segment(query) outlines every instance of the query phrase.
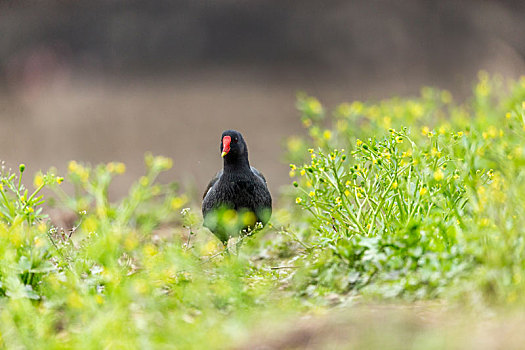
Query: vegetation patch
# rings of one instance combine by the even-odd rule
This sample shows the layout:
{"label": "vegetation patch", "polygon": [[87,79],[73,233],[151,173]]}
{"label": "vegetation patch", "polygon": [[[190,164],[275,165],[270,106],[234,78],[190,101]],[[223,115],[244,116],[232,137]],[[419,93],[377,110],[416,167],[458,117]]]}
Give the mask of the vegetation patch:
{"label": "vegetation patch", "polygon": [[[402,302],[421,300],[481,309],[523,305],[525,292],[525,169],[525,78],[513,83],[481,73],[470,99],[456,103],[448,91],[424,88],[419,97],[339,104],[330,114],[315,97],[299,94],[297,104],[308,137],[291,136],[286,142],[292,184],[282,191],[282,206],[275,209],[268,228],[240,239],[234,249],[226,249],[207,229],[203,229],[199,200],[183,192],[176,183],[160,184],[156,177],[174,165],[171,159],[145,155],[146,174],[133,184],[124,198],[112,201],[107,193],[112,181],[127,170],[124,164],[115,162],[93,166],[72,160],[63,179],[52,170],[34,175],[33,190],[24,187],[25,164],[16,171],[2,168],[0,183],[0,345],[11,348],[229,348],[250,343],[250,336],[260,324],[286,324],[300,315],[314,315],[338,304],[350,304],[356,299]],[[43,208],[42,189],[51,188],[48,203],[75,214],[72,227],[55,227]],[[306,325],[306,329],[331,329]]]}

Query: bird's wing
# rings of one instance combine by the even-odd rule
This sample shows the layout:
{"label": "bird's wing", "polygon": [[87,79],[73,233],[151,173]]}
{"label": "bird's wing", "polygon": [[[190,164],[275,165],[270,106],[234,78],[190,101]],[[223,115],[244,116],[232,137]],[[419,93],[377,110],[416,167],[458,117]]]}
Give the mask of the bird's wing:
{"label": "bird's wing", "polygon": [[210,181],[205,190],[203,195],[203,199],[204,199],[213,186],[221,177],[223,173],[223,170],[219,170],[221,171],[218,171],[214,178]]}
{"label": "bird's wing", "polygon": [[267,184],[266,180],[263,174],[257,170],[257,169],[252,166],[251,169],[252,173],[256,174],[255,175],[263,180],[264,184]]}

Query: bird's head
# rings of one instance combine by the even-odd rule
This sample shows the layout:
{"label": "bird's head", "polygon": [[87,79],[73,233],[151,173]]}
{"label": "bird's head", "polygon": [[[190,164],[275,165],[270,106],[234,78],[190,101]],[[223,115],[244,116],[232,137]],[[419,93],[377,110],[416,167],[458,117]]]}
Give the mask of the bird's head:
{"label": "bird's head", "polygon": [[241,133],[237,131],[233,130],[227,130],[222,133],[221,139],[221,143],[220,147],[221,155],[225,160],[232,160],[247,157],[247,146],[245,142]]}

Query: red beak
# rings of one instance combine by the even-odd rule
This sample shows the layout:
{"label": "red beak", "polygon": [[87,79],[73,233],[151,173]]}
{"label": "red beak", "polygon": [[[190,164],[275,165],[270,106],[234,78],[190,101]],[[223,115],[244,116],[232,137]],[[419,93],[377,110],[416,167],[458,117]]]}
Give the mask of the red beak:
{"label": "red beak", "polygon": [[224,136],[223,141],[222,139],[223,149],[221,156],[222,157],[224,157],[230,150],[231,137],[229,136]]}

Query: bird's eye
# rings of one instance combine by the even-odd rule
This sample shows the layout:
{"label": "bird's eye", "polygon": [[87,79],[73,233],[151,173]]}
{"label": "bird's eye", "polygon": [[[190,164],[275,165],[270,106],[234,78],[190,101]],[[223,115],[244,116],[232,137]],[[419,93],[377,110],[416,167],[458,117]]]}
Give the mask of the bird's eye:
{"label": "bird's eye", "polygon": [[234,137],[233,142],[236,143],[238,142],[238,138],[236,137]]}

